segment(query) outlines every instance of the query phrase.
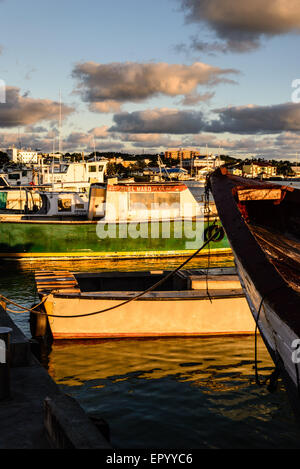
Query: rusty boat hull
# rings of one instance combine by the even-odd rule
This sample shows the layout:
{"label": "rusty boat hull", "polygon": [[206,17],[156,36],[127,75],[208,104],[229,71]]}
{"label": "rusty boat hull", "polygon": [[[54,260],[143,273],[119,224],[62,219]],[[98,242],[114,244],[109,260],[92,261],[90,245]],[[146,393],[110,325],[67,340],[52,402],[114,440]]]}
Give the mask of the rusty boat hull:
{"label": "rusty boat hull", "polygon": [[220,218],[233,252],[238,274],[257,328],[261,335],[277,369],[282,375],[294,411],[300,417],[300,356],[297,351],[300,341],[300,219],[299,215],[300,203],[300,191],[290,187],[236,177],[228,174],[225,167],[212,174],[209,182]]}

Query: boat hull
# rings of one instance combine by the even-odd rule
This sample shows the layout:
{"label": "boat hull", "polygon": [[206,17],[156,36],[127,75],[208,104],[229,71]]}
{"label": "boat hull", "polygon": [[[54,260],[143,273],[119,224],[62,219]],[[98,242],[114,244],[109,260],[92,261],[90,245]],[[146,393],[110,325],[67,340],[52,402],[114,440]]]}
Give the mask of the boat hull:
{"label": "boat hull", "polygon": [[[159,222],[154,226],[155,238],[151,234],[151,230],[150,223],[141,223],[143,236],[132,237],[128,236],[126,238],[118,236],[119,230],[131,230],[132,223],[114,224],[107,223],[107,233],[112,233],[116,229],[117,236],[106,235],[102,229],[100,237],[97,222],[77,221],[31,221],[23,220],[17,221],[1,220],[0,225],[0,258],[24,259],[47,258],[55,259],[106,258],[132,258],[188,256],[201,246],[205,239],[205,232],[208,226],[207,221],[196,226],[196,222],[192,222],[191,229],[195,237],[185,236],[181,221]],[[213,254],[230,253],[230,248],[226,236],[218,241],[211,242],[201,254],[205,254],[209,251]],[[165,227],[169,230],[166,235]]]}
{"label": "boat hull", "polygon": [[[212,175],[211,185],[218,212],[232,249],[238,274],[256,325],[277,369],[283,377],[293,410],[300,418],[300,355],[298,350],[300,343],[299,304],[299,257],[297,253],[299,242],[299,223],[297,219],[300,200],[300,193],[286,187],[271,185],[264,185],[257,181],[249,181],[217,172]],[[288,236],[291,231],[292,237]]]}
{"label": "boat hull", "polygon": [[[110,297],[103,292],[102,297],[87,294],[78,296],[67,295],[63,296],[50,294],[45,303],[45,306],[52,334],[54,340],[67,339],[82,339],[138,337],[153,337],[200,336],[250,334],[254,334],[253,320],[246,300],[243,294],[224,294],[209,298],[205,292],[201,294],[192,291],[187,294],[178,291],[170,296],[170,292],[150,293],[142,299],[137,300],[110,311],[90,316],[85,315],[118,305],[131,296],[117,295]],[[52,315],[73,316],[65,318],[52,317]],[[78,315],[82,317],[73,317]]]}
{"label": "boat hull", "polygon": [[300,387],[300,357],[297,348],[300,343],[300,337],[276,313],[269,302],[263,299],[257,290],[254,283],[249,276],[240,261],[235,257],[238,274],[248,303],[259,332],[271,356],[274,363],[283,378],[286,388],[290,397],[290,402],[295,413],[300,417],[300,405],[299,401]]}

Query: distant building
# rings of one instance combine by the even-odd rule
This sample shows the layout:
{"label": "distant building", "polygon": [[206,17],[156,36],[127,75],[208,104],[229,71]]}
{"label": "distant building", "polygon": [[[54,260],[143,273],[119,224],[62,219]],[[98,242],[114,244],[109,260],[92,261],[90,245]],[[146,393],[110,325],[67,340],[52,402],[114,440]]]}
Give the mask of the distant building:
{"label": "distant building", "polygon": [[19,149],[18,149],[14,147],[6,150],[9,160],[15,163],[30,164],[36,164],[38,161],[38,153],[35,151]]}
{"label": "distant building", "polygon": [[202,156],[204,155],[200,155],[194,159],[192,163],[197,173],[202,172],[204,173],[213,171],[216,168],[220,166],[225,163],[220,159],[220,158],[213,155],[208,155]]}
{"label": "distant building", "polygon": [[266,162],[250,162],[252,163],[247,163],[242,166],[243,175],[247,177],[255,178],[259,176],[266,178],[276,176],[277,172],[276,170],[276,166],[274,166],[270,163]]}
{"label": "distant building", "polygon": [[299,177],[300,175],[300,166],[292,166],[291,168],[292,170],[296,175],[297,176]]}
{"label": "distant building", "polygon": [[169,150],[165,151],[164,155],[166,159],[177,160],[183,160],[195,158],[196,156],[200,156],[200,152],[195,150],[189,149],[167,149]]}
{"label": "distant building", "polygon": [[241,168],[237,167],[230,167],[232,168],[228,168],[228,172],[233,175],[240,176],[244,175],[243,174],[243,172]]}
{"label": "distant building", "polygon": [[127,168],[137,163],[137,160],[124,160],[120,163],[124,166],[123,167]]}
{"label": "distant building", "polygon": [[191,174],[196,175],[202,175],[204,176],[223,164],[225,163],[219,158],[213,155],[199,155],[194,158],[190,159],[181,160],[180,165],[181,167],[187,169]]}

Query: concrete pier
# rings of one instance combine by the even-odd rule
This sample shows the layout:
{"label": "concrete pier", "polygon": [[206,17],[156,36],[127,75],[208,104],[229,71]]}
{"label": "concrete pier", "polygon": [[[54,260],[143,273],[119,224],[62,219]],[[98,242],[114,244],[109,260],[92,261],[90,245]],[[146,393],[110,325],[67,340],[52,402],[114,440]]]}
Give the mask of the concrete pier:
{"label": "concrete pier", "polygon": [[68,449],[111,449],[110,444],[99,429],[86,414],[75,399],[61,392],[59,388],[31,352],[31,343],[18,328],[4,309],[0,305],[0,327],[8,327],[12,329],[10,340],[10,347],[9,382],[10,396],[0,400],[0,449],[49,449],[53,448]]}

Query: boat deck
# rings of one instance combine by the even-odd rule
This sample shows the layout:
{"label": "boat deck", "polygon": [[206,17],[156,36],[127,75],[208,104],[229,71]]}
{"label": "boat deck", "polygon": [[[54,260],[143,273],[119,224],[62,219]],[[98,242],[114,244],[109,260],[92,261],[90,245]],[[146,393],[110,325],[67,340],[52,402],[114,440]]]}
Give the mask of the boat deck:
{"label": "boat deck", "polygon": [[[77,296],[81,298],[96,299],[106,298],[115,299],[127,299],[135,296],[151,287],[157,282],[163,279],[169,272],[165,271],[127,272],[73,273],[66,271],[36,271],[35,276],[36,287],[40,296],[46,295],[52,292],[57,296],[66,296],[73,298]],[[208,274],[198,269],[177,272],[160,286],[144,294],[141,300],[172,299],[177,300],[213,297],[218,298],[243,296],[242,288],[238,277],[230,268],[228,273],[225,269],[217,269],[219,274]]]}
{"label": "boat deck", "polygon": [[300,242],[291,236],[293,235],[279,233],[263,227],[251,225],[250,228],[252,233],[255,237],[261,247],[267,255],[269,259],[276,269],[291,288],[300,294]]}

